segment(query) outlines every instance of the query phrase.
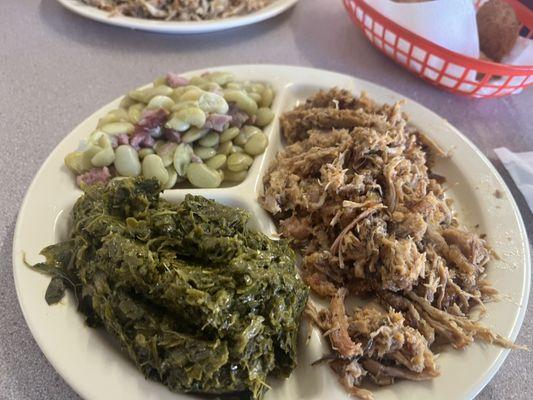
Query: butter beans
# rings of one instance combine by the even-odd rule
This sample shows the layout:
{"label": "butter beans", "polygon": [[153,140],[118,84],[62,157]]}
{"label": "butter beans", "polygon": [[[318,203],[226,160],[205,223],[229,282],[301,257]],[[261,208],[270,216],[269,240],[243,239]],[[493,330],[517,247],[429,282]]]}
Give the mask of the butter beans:
{"label": "butter beans", "polygon": [[220,142],[222,143],[227,142],[232,140],[237,136],[238,136],[240,132],[239,128],[235,127],[231,127],[223,131],[220,136]]}
{"label": "butter beans", "polygon": [[274,96],[274,92],[271,87],[267,87],[262,94],[260,105],[262,107],[270,107],[272,104]]}
{"label": "butter beans", "polygon": [[187,178],[191,184],[197,187],[204,188],[215,188],[221,185],[223,174],[222,173],[213,169],[209,168],[206,164],[200,163],[190,163],[187,169]]}
{"label": "butter beans", "polygon": [[255,115],[257,111],[258,107],[256,102],[245,92],[240,90],[235,90],[231,89],[225,91],[224,96],[225,100],[229,102],[235,102],[238,107],[249,115]]}
{"label": "butter beans", "polygon": [[209,132],[197,142],[204,147],[215,147],[219,144],[220,138],[219,134],[215,132]]}
{"label": "butter beans", "polygon": [[134,177],[139,176],[141,172],[141,164],[139,160],[139,153],[132,147],[128,145],[122,145],[117,147],[115,151],[115,160],[114,164],[117,171],[121,176]]}
{"label": "butter beans", "polygon": [[245,170],[237,172],[232,171],[225,169],[227,170],[223,170],[224,177],[224,181],[231,182],[242,182],[246,177],[249,171]]}
{"label": "butter beans", "polygon": [[229,106],[227,102],[223,97],[218,95],[219,94],[209,92],[205,92],[199,97],[198,101],[199,107],[206,113],[210,113],[225,114],[229,111]]}
{"label": "butter beans", "polygon": [[223,71],[215,71],[175,82],[167,79],[167,75],[156,78],[151,86],[130,91],[121,101],[119,107],[108,112],[98,122],[96,128],[86,139],[81,148],[65,157],[65,164],[74,174],[79,175],[93,168],[110,166],[109,171],[117,176],[157,178],[163,189],[175,188],[178,182],[188,181],[192,186],[209,188],[220,186],[221,182],[240,182],[245,179],[254,157],[264,152],[269,141],[261,129],[272,122],[274,115],[270,108],[274,97],[274,90],[267,82],[245,81],[236,81],[233,74]]}
{"label": "butter beans", "polygon": [[180,96],[179,100],[180,102],[187,101],[197,101],[204,92],[203,90],[197,87],[193,87],[195,88],[190,89]]}
{"label": "butter beans", "polygon": [[206,120],[206,115],[202,109],[194,107],[188,107],[190,108],[185,108],[178,111],[174,114],[176,118],[180,119],[182,121],[198,128],[202,128],[205,124]]}
{"label": "butter beans", "polygon": [[141,118],[143,109],[144,109],[144,104],[142,103],[138,103],[131,105],[128,109],[128,113],[129,123],[130,121],[133,125],[134,124],[138,123]]}
{"label": "butter beans", "polygon": [[219,144],[218,148],[217,149],[217,154],[223,154],[227,156],[233,152],[233,143],[230,141],[226,141],[226,142]]}
{"label": "butter beans", "polygon": [[209,131],[208,129],[204,129],[192,128],[186,132],[182,137],[182,141],[185,143],[191,143],[201,138],[206,135]]}
{"label": "butter beans", "polygon": [[146,107],[148,109],[155,109],[162,108],[168,111],[169,110],[173,107],[175,103],[174,102],[170,97],[162,95],[157,95],[152,98],[149,102]]}
{"label": "butter beans", "polygon": [[165,85],[161,85],[159,86],[131,91],[127,96],[132,99],[146,104],[154,97],[160,95],[165,96],[169,96],[173,93],[173,89]]}
{"label": "butter beans", "polygon": [[250,167],[253,162],[253,158],[248,155],[244,153],[232,153],[227,159],[227,169],[234,172],[238,172],[246,170]]}
{"label": "butter beans", "polygon": [[162,159],[158,155],[154,154],[150,154],[145,157],[142,162],[142,175],[146,178],[156,178],[162,186],[165,184],[169,178],[168,172],[163,163]]}
{"label": "butter beans", "polygon": [[194,147],[194,154],[198,156],[199,158],[203,160],[207,160],[216,155],[216,151],[214,148],[210,147],[206,147],[199,145],[198,145]]}
{"label": "butter beans", "polygon": [[184,143],[180,143],[176,148],[174,152],[173,164],[176,171],[179,176],[185,176],[187,168],[191,161],[193,153],[193,149],[191,145]]}
{"label": "butter beans", "polygon": [[235,79],[233,74],[229,72],[221,71],[214,71],[216,72],[212,72],[205,75],[204,78],[212,82],[214,82],[222,86],[234,80]]}
{"label": "butter beans", "polygon": [[268,139],[264,133],[260,132],[252,135],[244,146],[244,151],[248,154],[254,156],[261,154],[264,152],[268,144]]}
{"label": "butter beans", "polygon": [[122,109],[117,109],[109,112],[104,117],[100,119],[97,125],[97,128],[100,128],[105,125],[109,123],[125,121],[129,120],[128,112],[126,110]]}
{"label": "butter beans", "polygon": [[177,177],[177,173],[175,169],[171,167],[166,167],[169,177],[168,179],[163,186],[163,189],[171,189],[176,184],[178,176]]}
{"label": "butter beans", "polygon": [[212,157],[208,160],[206,161],[206,165],[211,168],[215,170],[218,170],[224,168],[226,164],[227,156],[223,154],[217,154]]}
{"label": "butter beans", "polygon": [[273,120],[274,116],[274,114],[270,108],[266,107],[262,107],[258,109],[256,116],[256,122],[257,126],[261,127],[265,127],[267,125]]}
{"label": "butter beans", "polygon": [[154,149],[157,155],[159,155],[161,158],[165,167],[167,167],[173,164],[175,150],[178,146],[177,143],[168,142],[162,141],[158,141],[159,143],[156,142],[156,145],[154,145]]}
{"label": "butter beans", "polygon": [[134,125],[128,122],[113,122],[104,125],[100,128],[102,131],[110,135],[117,135],[126,133],[127,134],[132,133],[134,129]]}

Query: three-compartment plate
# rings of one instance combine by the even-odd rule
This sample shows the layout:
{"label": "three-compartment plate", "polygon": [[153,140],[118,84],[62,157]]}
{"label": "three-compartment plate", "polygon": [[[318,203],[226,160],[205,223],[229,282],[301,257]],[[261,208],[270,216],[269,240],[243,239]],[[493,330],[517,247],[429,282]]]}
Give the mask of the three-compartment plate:
{"label": "three-compartment plate", "polygon": [[170,21],[138,18],[120,15],[112,15],[108,12],[83,3],[79,0],[56,0],[62,5],[69,10],[77,14],[90,19],[107,24],[139,30],[162,33],[183,34],[205,33],[235,28],[256,23],[276,16],[294,6],[298,0],[275,0],[267,6],[259,10],[246,14],[220,19],[197,21]]}
{"label": "three-compartment plate", "polygon": [[[66,381],[83,397],[89,400],[124,398],[131,400],[173,400],[194,398],[187,395],[172,393],[161,384],[146,380],[104,331],[87,328],[71,296],[51,308],[44,300],[44,294],[50,279],[28,268],[24,263],[24,256],[32,263],[42,260],[38,254],[43,247],[67,238],[70,208],[81,194],[71,174],[63,165],[63,156],[77,148],[79,141],[87,137],[101,116],[118,105],[119,98],[92,115],[72,131],[52,152],[35,177],[21,207],[15,231],[13,250],[15,285],[22,310],[30,330],[47,358]],[[438,161],[435,172],[447,177],[448,194],[455,200],[455,209],[468,228],[479,233],[485,233],[489,243],[502,259],[489,263],[488,276],[505,299],[487,305],[488,312],[482,323],[514,341],[517,335],[526,310],[530,281],[530,258],[528,242],[523,222],[510,192],[492,165],[472,143],[443,119],[417,103],[407,99],[403,109],[410,117],[410,122],[425,133],[444,149],[451,151],[451,157]],[[441,375],[430,382],[400,382],[394,385],[377,389],[374,396],[379,400],[408,398],[465,399],[474,397],[491,378],[502,364],[509,350],[477,343],[462,351],[447,349],[438,357]],[[209,69],[233,72],[239,80],[269,81],[278,93],[272,106],[277,117],[317,91],[337,86],[358,93],[363,90],[380,103],[392,103],[404,98],[398,94],[374,84],[348,76],[315,69],[270,65],[243,65]],[[328,351],[318,333],[314,331],[308,345],[301,334],[298,367],[288,380],[269,382],[272,387],[265,400],[284,399],[349,399],[326,365],[311,367],[311,363]],[[172,201],[180,201],[186,193],[200,194],[226,204],[245,208],[252,213],[256,227],[268,234],[274,233],[275,228],[268,215],[261,209],[256,200],[262,186],[262,176],[281,145],[278,117],[266,129],[270,143],[265,153],[256,158],[245,181],[235,186],[215,189],[177,189],[166,191],[163,196]],[[504,196],[494,196],[495,190],[500,190]],[[184,75],[196,75],[205,71],[195,71]]]}

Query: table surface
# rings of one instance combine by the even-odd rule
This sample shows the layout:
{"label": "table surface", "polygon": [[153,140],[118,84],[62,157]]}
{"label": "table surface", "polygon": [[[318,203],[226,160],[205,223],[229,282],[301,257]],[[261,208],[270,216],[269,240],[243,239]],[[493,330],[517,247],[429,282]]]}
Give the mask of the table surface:
{"label": "table surface", "polygon": [[[109,26],[83,19],[65,10],[54,0],[3,1],[0,16],[0,134],[2,149],[0,160],[0,357],[0,399],[13,400],[53,399],[58,400],[79,398],[47,362],[29,332],[18,304],[13,283],[11,254],[13,233],[19,207],[31,180],[47,156],[63,137],[83,119],[114,98],[166,71],[185,71],[204,67],[242,63],[274,63],[316,67],[345,73],[380,84],[422,103],[448,120],[471,139],[493,162],[513,191],[525,221],[529,237],[533,237],[533,218],[524,200],[495,156],[493,149],[502,146],[518,151],[533,150],[533,133],[531,129],[533,102],[533,89],[512,97],[493,100],[473,100],[442,92],[405,71],[375,50],[354,27],[345,13],[340,0],[303,0],[292,10],[274,19],[244,28],[219,33],[189,36],[172,36],[138,32]],[[533,399],[533,353],[513,350],[495,377],[479,395],[477,399]],[[533,305],[530,305],[517,342],[533,347]]]}

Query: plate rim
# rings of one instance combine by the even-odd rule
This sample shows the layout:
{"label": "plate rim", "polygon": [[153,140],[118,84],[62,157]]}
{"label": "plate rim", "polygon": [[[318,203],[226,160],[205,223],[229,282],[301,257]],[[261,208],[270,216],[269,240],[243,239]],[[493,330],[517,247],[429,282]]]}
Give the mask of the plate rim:
{"label": "plate rim", "polygon": [[[281,75],[283,71],[298,70],[304,73],[324,73],[354,82],[362,82],[368,87],[376,88],[386,95],[401,98],[421,109],[425,114],[437,119],[464,142],[477,155],[484,165],[504,190],[511,207],[513,214],[517,219],[520,237],[524,241],[523,245],[525,262],[523,290],[523,296],[509,338],[514,343],[523,324],[528,305],[531,286],[531,254],[528,236],[522,214],[510,189],[498,171],[489,159],[472,141],[454,126],[435,112],[418,102],[398,92],[368,80],[351,75],[329,70],[291,65],[275,64],[234,64],[230,65],[208,67],[182,72],[191,75],[198,74],[206,71],[223,70],[235,71],[239,69],[268,68],[274,70],[276,75]],[[75,131],[95,115],[100,109],[105,108],[122,97],[122,95],[100,107],[69,131],[54,147],[43,162],[27,188],[19,210],[13,236],[12,257],[13,274],[17,298],[26,323],[34,339],[50,364],[68,385],[79,395],[84,398],[86,393],[79,388],[74,379],[70,379],[57,365],[58,363],[47,349],[41,343],[38,327],[30,322],[29,317],[30,313],[24,306],[21,292],[20,277],[17,271],[17,256],[19,237],[24,211],[29,201],[29,193],[43,172],[46,164],[50,161],[55,150]],[[490,367],[474,382],[470,386],[467,398],[474,398],[492,379],[498,371],[509,354],[510,349],[502,349],[496,358],[492,360]]]}
{"label": "plate rim", "polygon": [[219,19],[200,21],[168,21],[145,19],[119,15],[111,17],[108,12],[82,3],[78,0],[55,0],[68,10],[78,15],[88,19],[108,25],[131,29],[158,33],[179,34],[189,34],[206,33],[231,29],[253,24],[272,18],[288,10],[295,5],[300,0],[275,0],[275,2],[264,8],[248,14]]}

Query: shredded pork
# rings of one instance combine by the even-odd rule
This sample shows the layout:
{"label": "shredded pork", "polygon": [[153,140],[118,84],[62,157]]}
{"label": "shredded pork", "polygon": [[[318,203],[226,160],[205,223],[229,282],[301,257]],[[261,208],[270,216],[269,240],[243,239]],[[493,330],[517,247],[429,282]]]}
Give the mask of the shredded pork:
{"label": "shredded pork", "polygon": [[[180,21],[195,21],[226,18],[250,13],[261,9],[270,4],[274,0],[80,0],[86,4],[107,11],[115,15],[123,15],[137,18]],[[181,81],[176,83],[181,85]]]}
{"label": "shredded pork", "polygon": [[[358,99],[345,90],[333,89],[327,92],[320,92],[281,117],[281,129],[288,146],[276,156],[264,178],[264,192],[260,200],[263,207],[274,216],[282,236],[290,238],[303,257],[301,271],[303,278],[317,295],[330,299],[329,309],[319,309],[309,302],[306,314],[329,339],[333,353],[330,359],[331,366],[348,392],[362,399],[371,399],[371,393],[360,386],[366,378],[379,385],[391,384],[397,379],[420,380],[431,379],[439,374],[431,346],[437,339],[446,341],[456,348],[463,348],[477,339],[507,347],[518,347],[470,319],[472,309],[493,297],[495,293],[484,276],[490,253],[485,241],[460,225],[445,198],[443,178],[430,170],[432,158],[445,155],[432,141],[410,127],[399,105],[377,105],[364,94]],[[346,311],[344,301],[347,293],[368,297],[378,304]]]}

